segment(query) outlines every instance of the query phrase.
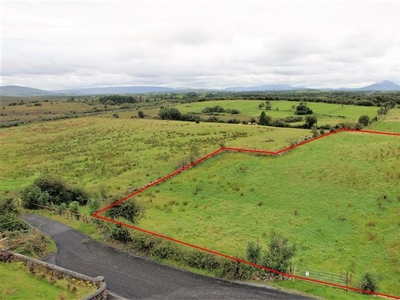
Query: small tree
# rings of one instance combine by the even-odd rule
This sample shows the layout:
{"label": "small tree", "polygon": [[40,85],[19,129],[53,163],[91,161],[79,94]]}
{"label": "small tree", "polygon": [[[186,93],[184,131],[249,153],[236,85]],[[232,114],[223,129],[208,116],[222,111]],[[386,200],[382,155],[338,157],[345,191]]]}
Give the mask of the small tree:
{"label": "small tree", "polygon": [[260,262],[261,258],[261,247],[260,245],[253,242],[249,242],[247,246],[247,259],[251,262],[258,264]]}
{"label": "small tree", "polygon": [[291,258],[296,254],[296,248],[295,244],[289,246],[289,239],[283,237],[274,231],[272,231],[270,239],[269,250],[265,254],[263,261],[263,265],[274,270],[285,273],[288,271]]}
{"label": "small tree", "polygon": [[317,122],[317,117],[315,116],[306,116],[305,119],[305,124],[306,128],[311,129]]}
{"label": "small tree", "polygon": [[144,118],[144,116],[145,116],[143,111],[138,111],[138,117],[140,118]]}
{"label": "small tree", "polygon": [[372,274],[368,272],[366,272],[361,279],[361,283],[360,288],[365,291],[369,293],[371,292],[375,292],[378,290],[378,286],[376,277]]}
{"label": "small tree", "polygon": [[266,111],[262,111],[260,116],[259,119],[259,124],[262,125],[269,125],[270,121],[271,121],[271,117],[267,116],[265,112]]}
{"label": "small tree", "polygon": [[370,117],[366,115],[363,115],[359,117],[358,123],[362,125],[363,126],[368,126],[370,123]]}

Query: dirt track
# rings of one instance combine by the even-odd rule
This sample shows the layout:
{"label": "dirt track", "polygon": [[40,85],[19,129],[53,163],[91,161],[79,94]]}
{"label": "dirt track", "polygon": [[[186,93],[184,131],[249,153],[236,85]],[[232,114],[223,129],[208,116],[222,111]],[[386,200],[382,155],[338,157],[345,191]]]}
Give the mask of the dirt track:
{"label": "dirt track", "polygon": [[47,261],[69,269],[91,276],[104,276],[109,290],[129,299],[265,299],[309,299],[303,296],[288,294],[272,288],[260,287],[236,283],[203,276],[153,262],[147,259],[130,255],[119,251],[92,240],[80,232],[72,229],[60,223],[44,217],[35,215],[26,215],[25,220],[53,239],[58,247],[58,253]]}

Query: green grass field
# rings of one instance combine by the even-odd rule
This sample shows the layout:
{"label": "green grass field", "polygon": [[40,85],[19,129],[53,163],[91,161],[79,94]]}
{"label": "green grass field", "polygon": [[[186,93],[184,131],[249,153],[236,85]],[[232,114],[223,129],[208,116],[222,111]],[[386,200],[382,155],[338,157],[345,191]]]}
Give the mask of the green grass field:
{"label": "green grass field", "polygon": [[64,279],[53,284],[47,279],[40,279],[37,276],[30,274],[26,267],[18,263],[0,263],[0,280],[1,284],[0,293],[0,299],[55,299],[81,299],[91,293],[93,289],[84,288],[77,285],[77,293],[73,294],[70,290],[67,289],[67,283]]}
{"label": "green grass field", "polygon": [[133,187],[140,187],[189,162],[187,157],[194,153],[199,157],[219,148],[221,143],[232,146],[248,145],[252,147],[278,149],[288,145],[291,140],[300,138],[311,133],[307,130],[283,129],[253,126],[207,123],[195,124],[195,123],[123,118],[116,118],[100,116],[32,124],[0,130],[0,152],[2,158],[0,162],[0,192],[19,190],[28,185],[40,174],[45,172],[60,176],[70,183],[83,186],[87,189],[108,194],[125,194]]}
{"label": "green grass field", "polygon": [[234,153],[221,154],[146,192],[136,198],[145,206],[145,216],[138,222],[141,227],[217,251],[243,257],[248,241],[258,242],[266,248],[270,231],[273,227],[299,245],[295,263],[309,268],[344,274],[347,270],[359,277],[366,271],[374,271],[382,275],[381,290],[389,293],[400,294],[398,282],[400,275],[398,260],[400,253],[400,138],[356,133],[340,133],[296,149],[281,157],[273,157]]}
{"label": "green grass field", "polygon": [[[219,251],[243,257],[247,242],[254,241],[266,246],[271,228],[276,228],[299,246],[295,260],[297,264],[315,269],[341,273],[349,271],[360,277],[366,269],[380,274],[381,292],[399,295],[400,224],[399,219],[400,173],[400,138],[384,136],[349,133],[341,133],[296,149],[280,157],[272,157],[232,153],[217,156],[159,186],[152,188],[137,199],[146,206],[145,215],[140,221],[139,226]],[[294,140],[310,135],[310,130],[289,129],[213,123],[193,123],[131,118],[132,112],[120,113],[120,118],[113,118],[111,113],[105,115],[25,125],[0,130],[0,193],[15,192],[32,183],[44,171],[61,177],[69,183],[81,186],[94,193],[109,195],[126,195],[135,187],[140,187],[175,170],[190,161],[190,155],[201,156],[219,148],[222,144],[233,147],[274,150],[285,148]],[[386,119],[372,125],[372,129],[400,132],[400,109],[390,111]],[[353,118],[365,113],[354,111]],[[211,102],[201,102],[209,106]]]}
{"label": "green grass field", "polygon": [[[378,107],[368,107],[348,105],[321,103],[315,103],[311,102],[306,105],[312,110],[318,119],[318,125],[335,125],[342,122],[357,122],[359,117],[362,115],[367,115],[373,118],[377,113]],[[212,107],[218,105],[223,107],[226,109],[238,109],[241,114],[233,115],[226,113],[219,114],[219,117],[224,120],[235,118],[242,120],[248,120],[252,117],[256,119],[260,116],[262,110],[259,109],[259,104],[266,101],[256,100],[221,100],[217,101],[207,101],[182,104],[175,106],[178,109],[183,113],[195,113],[206,117],[208,115],[200,112],[206,107]],[[288,101],[271,101],[271,110],[265,112],[273,118],[284,118],[288,116],[294,116],[295,108],[300,102]]]}

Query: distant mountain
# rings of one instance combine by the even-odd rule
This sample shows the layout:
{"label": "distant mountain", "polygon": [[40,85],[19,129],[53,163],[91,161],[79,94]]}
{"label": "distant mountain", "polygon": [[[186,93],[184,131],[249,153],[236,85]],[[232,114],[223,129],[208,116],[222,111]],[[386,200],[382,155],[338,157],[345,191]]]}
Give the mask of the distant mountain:
{"label": "distant mountain", "polygon": [[115,87],[105,87],[87,88],[71,89],[52,91],[53,92],[72,95],[88,95],[109,94],[127,94],[140,93],[163,92],[172,92],[176,90],[168,87],[154,86],[117,86]]}
{"label": "distant mountain", "polygon": [[400,91],[400,85],[398,85],[390,81],[389,81],[386,80],[379,83],[375,83],[364,87],[358,88],[346,88],[344,87],[336,89],[334,90],[345,91]]}
{"label": "distant mountain", "polygon": [[365,91],[400,91],[400,85],[398,85],[390,81],[389,81],[386,80],[379,83],[377,83],[364,87],[358,89],[356,90]]}
{"label": "distant mountain", "polygon": [[289,85],[285,84],[265,84],[267,85],[253,86],[243,86],[229,87],[224,90],[227,91],[239,92],[243,91],[285,91],[298,90],[302,90],[305,88],[299,87],[293,87]]}
{"label": "distant mountain", "polygon": [[34,96],[41,96],[50,95],[53,93],[43,90],[34,88],[19,86],[14,85],[12,86],[0,86],[0,96],[17,96],[21,97]]}

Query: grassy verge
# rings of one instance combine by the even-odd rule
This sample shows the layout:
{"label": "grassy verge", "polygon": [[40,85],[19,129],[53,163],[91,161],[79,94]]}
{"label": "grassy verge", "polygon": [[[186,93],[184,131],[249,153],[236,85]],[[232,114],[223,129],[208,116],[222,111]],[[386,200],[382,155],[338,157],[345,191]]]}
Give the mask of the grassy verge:
{"label": "grassy verge", "polygon": [[21,263],[0,263],[0,280],[1,284],[0,295],[0,299],[80,299],[94,291],[93,287],[90,289],[77,284],[73,284],[69,283],[65,280],[59,280],[55,281],[52,279],[40,274],[34,275],[29,273],[26,266]]}

